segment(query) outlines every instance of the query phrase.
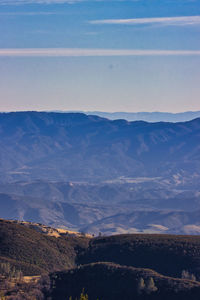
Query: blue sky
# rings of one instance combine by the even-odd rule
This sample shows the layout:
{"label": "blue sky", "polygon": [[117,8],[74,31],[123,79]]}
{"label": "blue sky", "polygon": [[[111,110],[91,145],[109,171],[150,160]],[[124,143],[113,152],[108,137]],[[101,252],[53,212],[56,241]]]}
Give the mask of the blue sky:
{"label": "blue sky", "polygon": [[199,99],[200,91],[200,1],[170,0],[101,1],[23,0],[0,0],[0,111],[21,110],[90,110],[113,111],[168,111],[175,112],[189,110],[200,110],[200,103]]}

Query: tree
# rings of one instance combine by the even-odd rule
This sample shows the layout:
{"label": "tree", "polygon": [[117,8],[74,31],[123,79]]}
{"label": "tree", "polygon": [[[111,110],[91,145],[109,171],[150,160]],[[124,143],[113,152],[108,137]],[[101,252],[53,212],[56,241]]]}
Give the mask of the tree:
{"label": "tree", "polygon": [[[85,294],[84,288],[82,291],[79,299],[76,298],[76,300],[88,300],[88,296],[89,295]],[[73,300],[71,295],[69,298],[69,300]]]}
{"label": "tree", "polygon": [[138,292],[139,294],[143,292],[145,289],[145,283],[143,278],[142,277],[139,279],[138,286]]}
{"label": "tree", "polygon": [[6,297],[4,295],[0,295],[0,300],[6,300]]}
{"label": "tree", "polygon": [[85,293],[83,288],[81,295],[80,296],[80,300],[88,300],[88,295],[86,294]]}
{"label": "tree", "polygon": [[153,292],[156,292],[158,289],[155,285],[154,281],[152,277],[148,278],[148,279],[146,283],[145,290],[147,294],[149,294]]}
{"label": "tree", "polygon": [[6,276],[10,275],[11,271],[11,267],[9,263],[0,263],[0,274]]}
{"label": "tree", "polygon": [[194,274],[192,274],[185,270],[183,270],[181,276],[181,278],[191,280],[196,281],[196,278]]}

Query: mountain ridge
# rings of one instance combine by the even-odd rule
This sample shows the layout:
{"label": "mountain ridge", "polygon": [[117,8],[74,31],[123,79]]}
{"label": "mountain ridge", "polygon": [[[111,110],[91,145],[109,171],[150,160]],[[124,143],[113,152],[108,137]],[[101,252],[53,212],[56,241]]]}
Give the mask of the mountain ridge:
{"label": "mountain ridge", "polygon": [[72,112],[77,113],[75,112],[80,112],[84,113],[88,115],[95,115],[113,120],[120,119],[125,119],[129,121],[143,120],[149,122],[158,122],[162,121],[169,122],[183,122],[191,120],[195,118],[200,117],[200,111],[188,111],[175,113],[169,112],[156,111],[148,112],[122,112],[124,111],[118,112],[114,112],[94,111],[56,111],[56,110],[53,112],[67,113]]}
{"label": "mountain ridge", "polygon": [[[97,234],[101,231],[106,234],[133,232],[141,232],[198,233],[200,229],[198,214],[200,199],[199,185],[200,181],[200,117],[189,122],[170,123],[166,122],[150,123],[142,121],[130,122],[123,120],[110,120],[96,116],[90,116],[80,113],[58,113],[36,112],[17,112],[0,114],[0,217],[8,219],[18,219],[26,221],[39,222],[56,227],[65,226],[73,230],[82,230]],[[139,218],[144,222],[143,226]]]}
{"label": "mountain ridge", "polygon": [[[159,173],[165,175],[169,170],[170,163],[173,173],[179,172],[176,168],[186,170],[191,169],[193,174],[198,166],[195,168],[194,160],[198,165],[198,151],[200,144],[198,140],[200,125],[200,118],[191,121],[180,123],[167,123],[163,122],[155,123],[150,123],[138,121],[134,122],[130,122],[122,120],[117,120],[113,121],[95,116],[87,116],[83,114],[69,114],[34,112],[19,112],[13,113],[0,114],[0,131],[1,145],[0,165],[2,170],[0,175],[2,180],[6,178],[13,180],[23,180],[28,178],[37,179],[47,178],[50,180],[99,180],[119,177],[122,176],[154,176]],[[165,166],[161,169],[161,161]],[[182,164],[179,168],[178,163]],[[175,154],[179,151],[178,155]]]}

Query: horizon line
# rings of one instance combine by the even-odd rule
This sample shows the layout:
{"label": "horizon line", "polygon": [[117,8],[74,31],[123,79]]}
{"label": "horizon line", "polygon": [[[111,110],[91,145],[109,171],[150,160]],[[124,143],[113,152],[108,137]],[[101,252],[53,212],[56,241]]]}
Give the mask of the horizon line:
{"label": "horizon line", "polygon": [[1,111],[0,109],[0,113],[6,113],[25,112],[38,112],[57,113],[81,113],[85,114],[90,113],[104,113],[113,114],[117,113],[136,114],[145,113],[149,114],[153,113],[170,114],[175,114],[194,113],[200,113],[200,110],[189,110],[176,112],[164,111],[129,111],[110,111],[92,110],[58,110],[54,109],[50,110],[43,110],[45,109],[37,110],[32,109],[30,110],[22,110],[18,109],[20,110],[15,110]]}

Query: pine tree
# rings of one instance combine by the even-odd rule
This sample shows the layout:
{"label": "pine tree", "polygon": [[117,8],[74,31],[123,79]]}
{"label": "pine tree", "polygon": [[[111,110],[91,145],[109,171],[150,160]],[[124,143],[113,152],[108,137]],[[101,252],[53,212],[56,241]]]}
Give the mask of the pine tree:
{"label": "pine tree", "polygon": [[152,277],[150,277],[149,279],[148,277],[148,281],[147,279],[145,290],[147,294],[149,294],[153,292],[156,292],[158,289],[155,285],[154,281]]}
{"label": "pine tree", "polygon": [[145,289],[145,283],[143,278],[142,277],[139,279],[138,286],[138,292],[139,294],[143,292]]}
{"label": "pine tree", "polygon": [[196,281],[196,278],[194,274],[192,274],[185,270],[183,270],[181,276],[181,278],[185,279],[189,279],[190,280]]}
{"label": "pine tree", "polygon": [[88,300],[88,295],[86,294],[85,293],[83,288],[81,295],[80,296],[80,300]]}

